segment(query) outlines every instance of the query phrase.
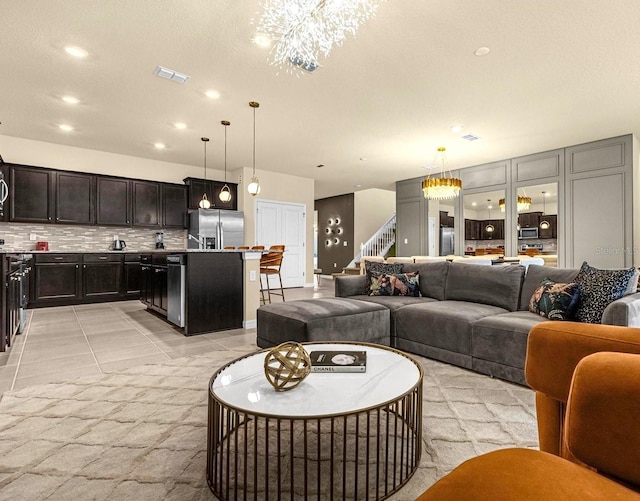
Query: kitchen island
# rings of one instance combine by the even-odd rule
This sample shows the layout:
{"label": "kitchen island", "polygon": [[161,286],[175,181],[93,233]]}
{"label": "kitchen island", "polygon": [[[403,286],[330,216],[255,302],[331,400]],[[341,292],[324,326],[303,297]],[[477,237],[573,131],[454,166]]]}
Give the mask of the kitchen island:
{"label": "kitchen island", "polygon": [[[260,252],[224,251],[191,249],[183,252],[141,254],[141,301],[151,310],[161,315],[176,326],[182,329],[187,336],[209,332],[246,327],[245,287],[253,289],[251,282],[255,282],[256,273],[245,273],[246,261],[259,261]],[[250,280],[244,280],[246,274]]]}

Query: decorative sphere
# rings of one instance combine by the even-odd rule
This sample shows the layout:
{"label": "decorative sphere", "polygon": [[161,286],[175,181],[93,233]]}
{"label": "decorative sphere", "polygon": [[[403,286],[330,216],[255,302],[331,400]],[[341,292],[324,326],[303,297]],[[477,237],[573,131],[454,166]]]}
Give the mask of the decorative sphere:
{"label": "decorative sphere", "polygon": [[264,363],[264,369],[266,378],[276,391],[286,391],[294,388],[310,373],[311,367],[311,362],[308,354],[301,344],[293,342],[285,342],[274,348],[267,353]]}

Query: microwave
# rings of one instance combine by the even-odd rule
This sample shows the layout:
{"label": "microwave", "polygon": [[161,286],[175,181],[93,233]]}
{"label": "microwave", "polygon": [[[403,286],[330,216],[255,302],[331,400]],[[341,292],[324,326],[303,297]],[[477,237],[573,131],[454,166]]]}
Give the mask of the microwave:
{"label": "microwave", "polygon": [[522,228],[518,230],[518,238],[521,239],[535,239],[539,238],[539,231],[537,227],[528,227],[526,228]]}

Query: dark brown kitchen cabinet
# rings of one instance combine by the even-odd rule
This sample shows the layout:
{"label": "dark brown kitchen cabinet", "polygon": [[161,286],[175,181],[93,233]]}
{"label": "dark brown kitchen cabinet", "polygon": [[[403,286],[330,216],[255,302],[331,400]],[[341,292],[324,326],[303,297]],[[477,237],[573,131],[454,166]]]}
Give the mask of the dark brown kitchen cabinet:
{"label": "dark brown kitchen cabinet", "polygon": [[[187,178],[183,180],[186,184],[188,189],[188,209],[197,210],[204,193],[206,193],[209,200],[211,203],[213,200],[213,182],[208,180],[193,178]],[[214,208],[212,203],[210,208]]]}
{"label": "dark brown kitchen cabinet", "polygon": [[545,221],[549,222],[549,226],[546,230],[539,226],[539,239],[546,239],[557,238],[557,215],[548,215],[542,216],[541,214],[540,218],[540,222]]}
{"label": "dark brown kitchen cabinet", "polygon": [[83,256],[82,279],[82,297],[89,302],[96,300],[101,300],[108,301],[117,299],[121,294],[121,287],[123,272],[123,263],[121,255],[107,254],[87,254]]}
{"label": "dark brown kitchen cabinet", "polygon": [[233,183],[225,183],[230,187],[231,200],[227,202],[222,202],[219,198],[219,194],[225,184],[223,181],[213,181],[195,178],[185,178],[184,181],[188,188],[188,208],[192,210],[197,210],[204,193],[206,193],[212,208],[232,210],[237,210],[237,184]]}
{"label": "dark brown kitchen cabinet", "polygon": [[98,176],[96,183],[96,221],[98,225],[112,225],[127,226],[131,224],[131,198],[130,181],[127,179]]}
{"label": "dark brown kitchen cabinet", "polygon": [[[219,209],[237,210],[237,184],[233,183],[227,183],[215,181],[213,183],[213,200],[212,207],[214,206]],[[227,202],[222,202],[219,197],[219,195],[225,185],[229,186],[229,190],[231,194],[231,199]]]}
{"label": "dark brown kitchen cabinet", "polygon": [[95,224],[94,182],[95,176],[79,173],[58,171],[55,175],[56,179],[55,183],[56,189],[56,223],[85,224]]}
{"label": "dark brown kitchen cabinet", "polygon": [[476,220],[466,219],[465,222],[465,240],[477,240],[481,238],[481,222]]}
{"label": "dark brown kitchen cabinet", "polygon": [[167,279],[168,275],[167,262],[167,253],[156,253],[152,254],[142,254],[140,261],[141,265],[140,270],[140,301],[150,309],[164,316],[167,316],[168,306],[168,300]]}
{"label": "dark brown kitchen cabinet", "polygon": [[74,304],[81,300],[82,295],[81,270],[81,254],[35,254],[34,258],[33,289],[33,300],[36,305]]}
{"label": "dark brown kitchen cabinet", "polygon": [[188,190],[186,186],[165,184],[161,184],[162,194],[162,223],[163,227],[180,228],[186,228],[187,224],[187,204]]}
{"label": "dark brown kitchen cabinet", "polygon": [[518,223],[521,228],[534,228],[538,226],[539,222],[539,218],[541,214],[540,212],[532,212],[530,213],[522,213],[518,214]]}
{"label": "dark brown kitchen cabinet", "polygon": [[140,297],[141,289],[141,264],[140,260],[141,256],[137,254],[125,254],[124,259],[124,269],[122,294],[126,297],[132,299],[136,299]]}
{"label": "dark brown kitchen cabinet", "polygon": [[55,171],[40,168],[20,166],[11,166],[9,182],[9,215],[10,221],[35,223],[49,223],[54,221],[55,203]]}
{"label": "dark brown kitchen cabinet", "polygon": [[131,181],[133,201],[132,205],[133,209],[133,226],[157,227],[161,227],[161,215],[160,211],[161,203],[161,192],[159,183],[139,181]]}

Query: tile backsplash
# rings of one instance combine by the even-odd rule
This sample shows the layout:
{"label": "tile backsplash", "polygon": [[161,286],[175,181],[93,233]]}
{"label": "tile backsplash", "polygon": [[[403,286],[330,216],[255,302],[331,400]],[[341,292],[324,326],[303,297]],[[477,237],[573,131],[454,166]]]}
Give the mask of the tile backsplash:
{"label": "tile backsplash", "polygon": [[[30,251],[35,249],[36,241],[48,241],[50,251],[67,251],[71,252],[86,251],[95,251],[99,252],[110,250],[115,236],[126,242],[128,251],[141,251],[154,250],[157,230],[150,228],[140,228],[49,224],[0,223],[0,239],[4,239],[5,244],[0,246],[0,250]],[[186,230],[178,229],[163,229],[165,248],[169,250],[177,250],[186,248]],[[30,239],[31,235],[35,235],[35,240]]]}

